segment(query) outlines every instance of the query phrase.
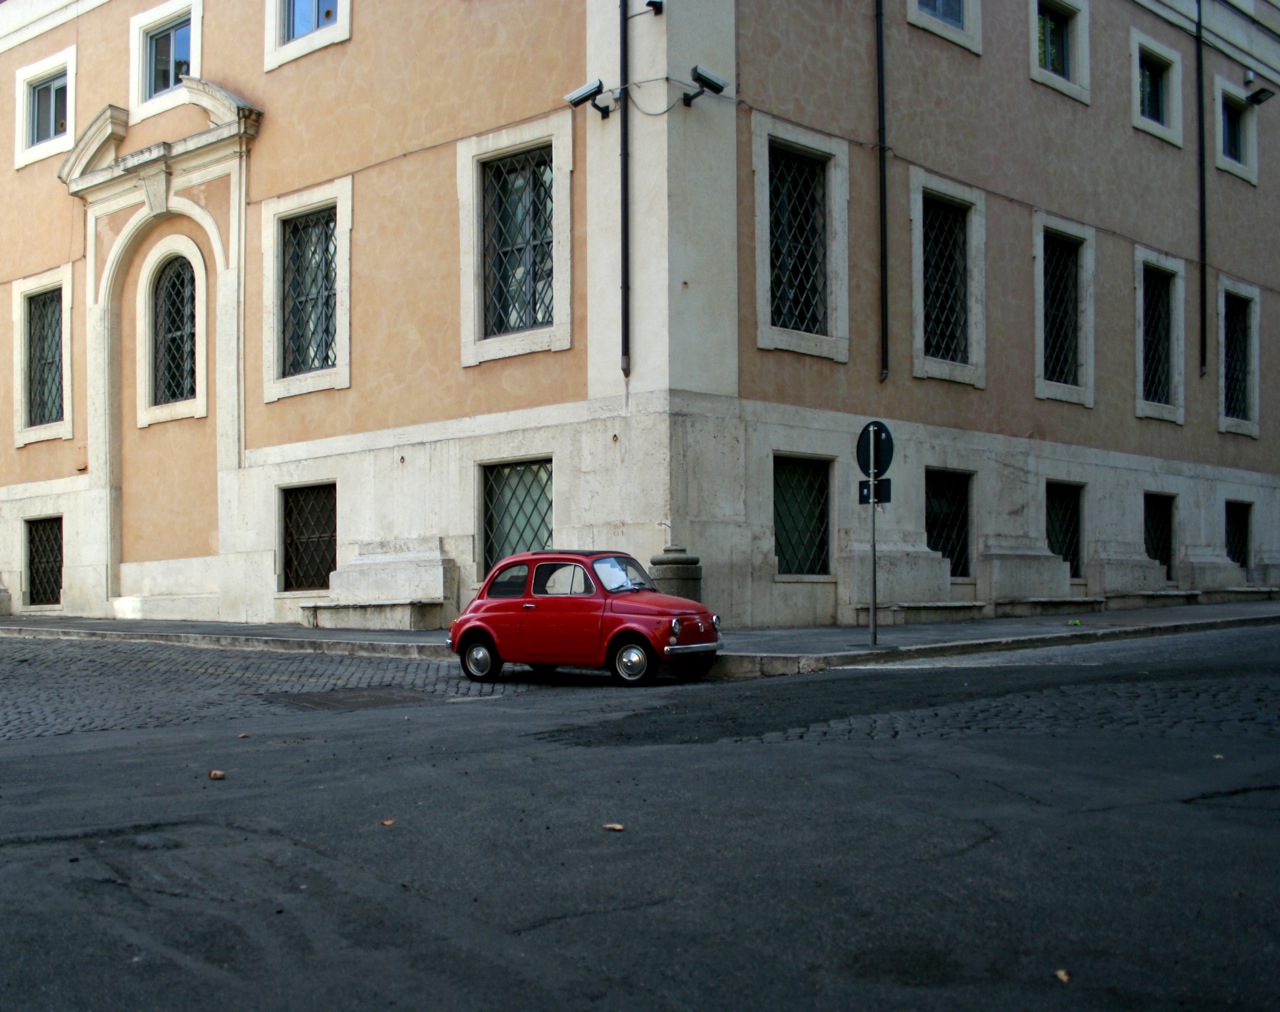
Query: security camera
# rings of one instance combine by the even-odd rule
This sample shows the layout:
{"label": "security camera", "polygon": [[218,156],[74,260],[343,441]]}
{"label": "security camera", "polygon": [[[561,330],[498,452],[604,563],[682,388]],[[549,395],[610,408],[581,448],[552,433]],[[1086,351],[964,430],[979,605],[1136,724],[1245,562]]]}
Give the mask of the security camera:
{"label": "security camera", "polygon": [[603,81],[598,78],[565,95],[566,102],[576,109],[602,94],[603,90]]}
{"label": "security camera", "polygon": [[708,91],[718,95],[724,91],[728,84],[726,80],[718,76],[699,65],[695,65],[690,72],[694,82],[700,86],[698,91],[692,93],[686,92],[682,95],[683,104],[688,108],[699,97]]}

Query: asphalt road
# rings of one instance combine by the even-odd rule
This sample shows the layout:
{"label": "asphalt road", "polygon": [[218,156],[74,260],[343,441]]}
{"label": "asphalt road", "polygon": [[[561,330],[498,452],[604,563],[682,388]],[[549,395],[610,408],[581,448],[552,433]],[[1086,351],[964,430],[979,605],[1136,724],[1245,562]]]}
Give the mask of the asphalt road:
{"label": "asphalt road", "polygon": [[60,641],[0,641],[0,1007],[7,1009],[580,1008],[1063,1009],[1280,1008],[1275,968],[1280,962],[1280,630],[1266,628],[842,670],[754,682],[617,689],[588,674],[472,687],[448,664]]}

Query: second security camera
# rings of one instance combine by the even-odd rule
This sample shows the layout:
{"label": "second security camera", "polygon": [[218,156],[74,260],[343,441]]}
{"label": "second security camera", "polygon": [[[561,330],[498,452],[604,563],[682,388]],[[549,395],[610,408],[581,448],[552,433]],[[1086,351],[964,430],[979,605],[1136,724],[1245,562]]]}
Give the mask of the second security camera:
{"label": "second security camera", "polygon": [[726,80],[707,70],[700,65],[696,65],[690,70],[694,82],[704,89],[718,95],[724,91],[728,84]]}
{"label": "second security camera", "polygon": [[603,82],[598,78],[565,95],[565,101],[573,107],[577,108],[602,94],[603,90]]}

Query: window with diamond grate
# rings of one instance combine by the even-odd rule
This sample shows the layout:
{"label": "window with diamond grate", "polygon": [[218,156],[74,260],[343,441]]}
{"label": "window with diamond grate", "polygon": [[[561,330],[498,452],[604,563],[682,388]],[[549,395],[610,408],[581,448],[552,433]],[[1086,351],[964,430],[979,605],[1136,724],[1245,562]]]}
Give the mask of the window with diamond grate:
{"label": "window with diamond grate", "polygon": [[63,556],[62,517],[55,517],[27,521],[28,589],[28,604],[35,606],[59,604],[61,599]]}
{"label": "window with diamond grate", "polygon": [[336,484],[283,489],[284,535],[284,591],[328,589],[332,571],[336,569]]}
{"label": "window with diamond grate", "polygon": [[951,578],[966,578],[970,576],[969,541],[970,511],[969,503],[970,475],[964,473],[926,469],[925,508],[926,541],[929,549],[938,552],[950,560]]}
{"label": "window with diamond grate", "polygon": [[1046,232],[1043,238],[1043,259],[1044,377],[1046,381],[1075,386],[1079,385],[1078,369],[1079,365],[1079,261],[1080,241]]}
{"label": "window with diamond grate", "polygon": [[1163,494],[1148,493],[1144,494],[1144,538],[1147,557],[1164,564],[1167,580],[1173,580],[1173,548],[1174,544],[1173,519],[1175,497]]}
{"label": "window with diamond grate", "polygon": [[1149,265],[1143,266],[1143,397],[1146,402],[1166,404],[1172,403],[1172,377],[1171,342],[1173,274]]}
{"label": "window with diamond grate", "polygon": [[175,257],[163,267],[156,280],[153,298],[154,315],[153,326],[154,341],[153,356],[153,399],[157,406],[194,398],[196,393],[195,330],[195,279],[193,266],[185,257]]}
{"label": "window with diamond grate", "polygon": [[1228,501],[1225,505],[1225,530],[1226,552],[1229,559],[1246,570],[1249,568],[1250,554],[1251,503]]}
{"label": "window with diamond grate", "polygon": [[774,457],[774,508],[775,548],[779,574],[800,575],[825,575],[829,573],[829,499],[830,465],[829,461],[798,458]]}
{"label": "window with diamond grate", "polygon": [[62,317],[62,290],[56,289],[28,297],[28,388],[27,425],[33,427],[63,420]]}
{"label": "window with diamond grate", "polygon": [[828,333],[827,280],[826,161],[772,143],[769,148],[770,279],[771,321],[772,326],[808,333],[824,335]]}
{"label": "window with diamond grate", "polygon": [[483,475],[484,497],[484,563],[486,573],[503,558],[514,553],[549,548],[552,543],[553,476],[551,460],[541,460],[484,467]]}
{"label": "window with diamond grate", "polygon": [[330,207],[283,220],[281,224],[283,280],[282,292],[283,348],[282,376],[291,376],[333,367],[336,363],[335,337],[336,333],[337,239],[336,208]]}
{"label": "window with diamond grate", "polygon": [[1081,525],[1081,487],[1065,483],[1047,482],[1046,487],[1046,534],[1049,550],[1064,559],[1069,565],[1070,577],[1076,580],[1082,576],[1080,547]]}
{"label": "window with diamond grate", "polygon": [[484,304],[484,335],[490,337],[551,325],[554,321],[553,274],[553,178],[552,147],[546,146],[489,162],[483,168]]}
{"label": "window with diamond grate", "polygon": [[1250,353],[1251,336],[1250,332],[1252,304],[1249,299],[1227,292],[1224,298],[1224,413],[1227,417],[1245,420],[1250,419],[1249,391]]}
{"label": "window with diamond grate", "polygon": [[1038,8],[1038,45],[1039,65],[1043,69],[1066,79],[1070,79],[1070,24],[1073,17],[1065,11],[1045,3],[1039,3]]}
{"label": "window with diamond grate", "polygon": [[925,356],[953,362],[968,363],[968,347],[967,289],[968,275],[967,252],[967,208],[935,197],[925,196],[923,200],[923,287]]}

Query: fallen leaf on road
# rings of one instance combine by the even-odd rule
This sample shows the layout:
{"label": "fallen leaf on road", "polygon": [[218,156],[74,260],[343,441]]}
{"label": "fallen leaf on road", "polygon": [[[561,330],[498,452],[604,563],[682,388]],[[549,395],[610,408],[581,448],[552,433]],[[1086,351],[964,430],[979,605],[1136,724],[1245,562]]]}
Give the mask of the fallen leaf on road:
{"label": "fallen leaf on road", "polygon": [[1055,976],[1063,983],[1069,983],[1070,979],[1068,972],[1064,969],[1060,969],[1055,972]]}
{"label": "fallen leaf on road", "polygon": [[226,776],[225,772],[218,770],[210,770],[208,776],[210,780],[223,780]]}
{"label": "fallen leaf on road", "polygon": [[396,820],[393,818],[389,818],[381,820],[381,825],[385,827],[390,827],[395,825]]}
{"label": "fallen leaf on road", "polygon": [[608,823],[603,825],[603,829],[615,832],[619,832],[624,831],[624,826],[619,823]]}
{"label": "fallen leaf on road", "polygon": [[1220,760],[1224,759],[1224,755],[1220,754],[1216,754],[1212,757],[1216,760]]}
{"label": "fallen leaf on road", "polygon": [[250,737],[250,733],[240,733],[238,736],[239,739],[246,739]]}

